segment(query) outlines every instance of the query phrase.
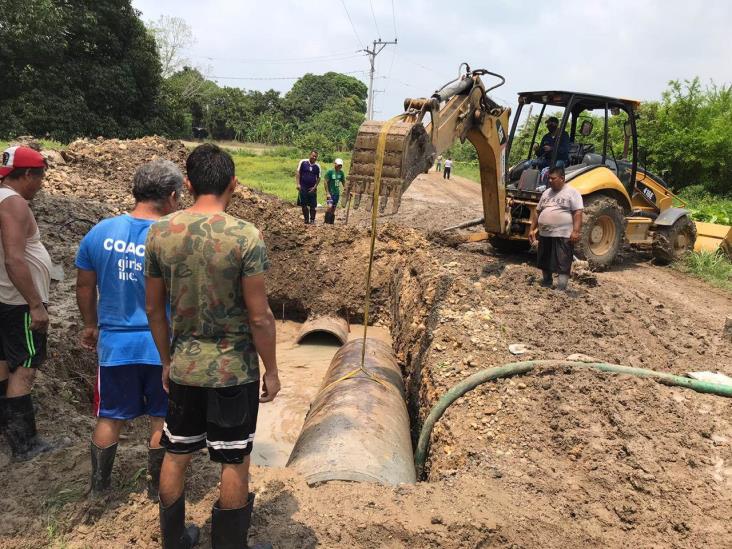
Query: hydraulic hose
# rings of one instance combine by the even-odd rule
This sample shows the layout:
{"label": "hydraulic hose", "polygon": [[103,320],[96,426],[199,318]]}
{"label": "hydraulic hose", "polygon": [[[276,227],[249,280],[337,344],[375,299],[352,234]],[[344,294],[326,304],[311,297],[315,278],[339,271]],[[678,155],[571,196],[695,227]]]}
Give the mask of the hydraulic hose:
{"label": "hydraulic hose", "polygon": [[691,389],[698,392],[727,397],[732,397],[732,386],[712,383],[646,369],[604,363],[582,362],[559,360],[538,360],[512,363],[499,367],[484,369],[472,375],[450,388],[438,401],[433,407],[424,422],[420,433],[415,453],[415,466],[418,479],[422,477],[432,431],[436,423],[452,403],[481,384],[498,379],[524,374],[538,368],[555,367],[590,368],[606,372],[631,375],[653,379],[663,384]]}

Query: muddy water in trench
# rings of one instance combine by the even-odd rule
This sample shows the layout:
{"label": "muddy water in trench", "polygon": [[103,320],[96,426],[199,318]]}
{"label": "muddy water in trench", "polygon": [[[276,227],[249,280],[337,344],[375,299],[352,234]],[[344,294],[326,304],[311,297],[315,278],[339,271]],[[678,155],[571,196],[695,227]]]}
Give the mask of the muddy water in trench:
{"label": "muddy water in trench", "polygon": [[[282,388],[275,401],[260,405],[252,458],[255,464],[276,467],[284,467],[301,429],[311,402],[320,387],[322,379],[333,357],[340,347],[335,337],[317,334],[308,337],[303,343],[298,345],[295,341],[302,324],[288,321],[277,323],[277,358]],[[368,337],[375,338],[391,344],[391,337],[388,328],[369,326]],[[352,324],[348,340],[357,339],[363,337],[363,326]]]}

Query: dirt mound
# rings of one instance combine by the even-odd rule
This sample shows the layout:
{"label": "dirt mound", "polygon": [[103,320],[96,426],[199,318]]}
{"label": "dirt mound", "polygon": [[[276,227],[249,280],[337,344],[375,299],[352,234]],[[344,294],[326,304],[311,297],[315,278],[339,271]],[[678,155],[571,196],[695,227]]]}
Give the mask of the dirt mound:
{"label": "dirt mound", "polygon": [[61,154],[63,161],[51,162],[51,168],[47,175],[44,187],[47,193],[92,200],[110,205],[115,214],[132,206],[133,200],[130,191],[131,180],[136,170],[141,164],[160,158],[171,160],[183,168],[187,154],[187,150],[182,142],[156,137],[145,137],[137,140],[97,139],[83,139],[72,142]]}

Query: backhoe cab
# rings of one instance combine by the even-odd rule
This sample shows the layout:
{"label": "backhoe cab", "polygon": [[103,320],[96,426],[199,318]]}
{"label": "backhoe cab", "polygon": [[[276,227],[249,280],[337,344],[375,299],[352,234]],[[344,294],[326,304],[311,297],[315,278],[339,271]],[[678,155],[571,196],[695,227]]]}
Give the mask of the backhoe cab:
{"label": "backhoe cab", "polygon": [[[546,186],[546,171],[536,159],[537,147],[545,131],[541,128],[551,115],[559,119],[556,144],[542,164],[564,166],[567,182],[582,194],[584,202],[583,229],[574,253],[595,267],[605,267],[613,262],[624,240],[632,244],[646,244],[652,246],[654,256],[661,262],[670,262],[695,247],[696,229],[688,210],[676,205],[685,205],[669,191],[661,179],[638,166],[638,141],[636,127],[638,101],[566,91],[520,92],[518,110],[513,121],[507,149],[507,157],[517,162],[507,170],[505,177],[507,201],[507,230],[505,235],[495,234],[491,240],[494,247],[505,250],[527,247],[528,230],[539,199]],[[567,155],[558,145],[564,132],[568,135],[569,149]]]}

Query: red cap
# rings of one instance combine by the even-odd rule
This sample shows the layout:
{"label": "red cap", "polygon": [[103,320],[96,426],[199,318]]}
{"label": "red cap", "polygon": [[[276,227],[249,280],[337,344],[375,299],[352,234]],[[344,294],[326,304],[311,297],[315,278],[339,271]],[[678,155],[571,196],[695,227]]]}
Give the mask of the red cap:
{"label": "red cap", "polygon": [[16,169],[37,168],[45,168],[47,165],[45,158],[37,151],[29,147],[23,146],[14,146],[5,150],[2,155],[2,163],[0,166],[0,180]]}

